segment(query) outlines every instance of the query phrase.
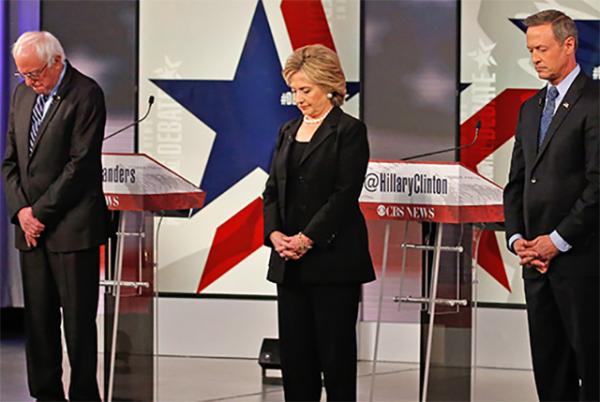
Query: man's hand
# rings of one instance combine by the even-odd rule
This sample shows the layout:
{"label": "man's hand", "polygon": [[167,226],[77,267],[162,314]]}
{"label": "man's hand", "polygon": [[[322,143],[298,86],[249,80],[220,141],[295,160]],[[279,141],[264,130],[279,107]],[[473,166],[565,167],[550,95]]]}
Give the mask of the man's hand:
{"label": "man's hand", "polygon": [[25,237],[26,243],[30,248],[37,247],[37,238],[31,236],[26,233],[25,232]]}
{"label": "man's hand", "polygon": [[535,269],[544,275],[548,270],[551,260],[558,255],[560,251],[556,247],[548,235],[541,235],[532,240],[518,239],[513,244],[513,248],[520,258],[520,264],[523,266]]}
{"label": "man's hand", "polygon": [[548,262],[558,255],[560,252],[554,244],[551,239],[549,235],[542,235],[537,237],[533,240],[529,242],[531,249],[535,251],[539,256],[540,259]]}
{"label": "man's hand", "polygon": [[548,271],[550,261],[543,261],[539,259],[534,259],[536,260],[531,261],[528,266],[530,268],[536,269],[539,273],[544,274]]}
{"label": "man's hand", "polygon": [[45,227],[38,219],[34,217],[31,207],[25,207],[18,211],[17,215],[19,222],[21,228],[29,238],[38,238],[41,234],[45,228]]}
{"label": "man's hand", "polygon": [[533,246],[532,242],[524,239],[517,239],[513,244],[513,248],[514,250],[520,258],[520,265],[525,266],[529,264],[536,259],[540,258],[540,256],[536,250],[531,247]]}

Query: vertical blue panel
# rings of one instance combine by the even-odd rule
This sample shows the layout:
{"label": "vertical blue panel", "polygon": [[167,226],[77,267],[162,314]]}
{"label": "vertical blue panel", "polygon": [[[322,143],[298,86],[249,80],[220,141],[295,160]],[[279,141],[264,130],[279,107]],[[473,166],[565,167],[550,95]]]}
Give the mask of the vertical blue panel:
{"label": "vertical blue panel", "polygon": [[[8,2],[0,2],[0,53],[3,57],[0,57],[0,154],[3,159],[5,146],[8,111],[8,95],[9,91],[8,72],[8,20]],[[6,212],[4,188],[3,183],[0,187],[0,283],[6,283],[8,243],[7,238],[8,225]]]}
{"label": "vertical blue panel", "polygon": [[[11,33],[18,35],[27,31],[35,31],[40,29],[40,0],[24,0],[12,1],[0,0],[0,124],[0,161],[4,158],[8,114],[9,110],[9,100],[11,91],[10,68],[12,61],[10,54],[10,47],[16,38],[11,38]],[[5,201],[4,188],[1,184],[0,189],[0,307],[18,305],[23,302],[19,300],[13,300],[12,295],[16,292],[10,291],[21,285],[12,278],[19,278],[19,275],[10,274],[12,270],[17,270],[18,266],[8,266],[8,253],[14,251],[12,244],[8,244],[8,223]]]}
{"label": "vertical blue panel", "polygon": [[27,31],[36,31],[41,29],[40,18],[40,0],[19,0],[17,4],[18,8],[18,29],[19,35]]}

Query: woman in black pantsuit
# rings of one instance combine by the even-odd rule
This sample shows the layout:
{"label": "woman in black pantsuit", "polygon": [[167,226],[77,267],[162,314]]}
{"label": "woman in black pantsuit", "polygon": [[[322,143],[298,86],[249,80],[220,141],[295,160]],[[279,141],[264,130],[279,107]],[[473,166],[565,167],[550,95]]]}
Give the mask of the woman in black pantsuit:
{"label": "woman in black pantsuit", "polygon": [[357,360],[356,325],[361,284],[376,279],[368,249],[367,229],[358,202],[369,157],[366,129],[364,123],[344,113],[339,107],[343,102],[346,94],[345,79],[337,55],[323,45],[310,45],[296,50],[287,60],[283,75],[304,117],[286,123],[281,127],[264,195],[265,244],[273,248],[269,263],[268,280],[277,283],[279,332],[285,401],[318,401],[321,395],[322,373],[328,401],[356,401],[356,370]]}

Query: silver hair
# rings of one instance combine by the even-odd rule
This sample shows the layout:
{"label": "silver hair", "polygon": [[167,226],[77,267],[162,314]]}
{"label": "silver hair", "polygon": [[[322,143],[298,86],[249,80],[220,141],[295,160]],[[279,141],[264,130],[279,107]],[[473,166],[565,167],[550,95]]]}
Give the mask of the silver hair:
{"label": "silver hair", "polygon": [[46,31],[30,31],[22,34],[12,46],[12,52],[13,58],[22,53],[24,49],[28,49],[33,48],[40,59],[44,61],[50,66],[54,64],[56,56],[60,56],[62,61],[64,61],[66,56],[63,48],[58,39],[50,33]]}
{"label": "silver hair", "polygon": [[578,33],[575,21],[561,11],[549,9],[541,11],[526,18],[524,22],[527,27],[538,26],[547,24],[551,24],[552,29],[555,37],[561,44],[569,37],[573,37],[575,41],[575,49],[578,45]]}

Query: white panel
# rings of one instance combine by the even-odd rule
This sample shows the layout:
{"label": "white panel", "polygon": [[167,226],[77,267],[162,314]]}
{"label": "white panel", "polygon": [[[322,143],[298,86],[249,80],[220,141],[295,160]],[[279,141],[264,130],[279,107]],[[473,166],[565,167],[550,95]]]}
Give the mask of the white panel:
{"label": "white panel", "polygon": [[478,310],[477,357],[477,366],[486,367],[520,369],[531,369],[531,360],[527,322],[526,310],[483,308]]}
{"label": "white panel", "polygon": [[213,299],[192,299],[160,298],[158,305],[158,353],[164,355],[251,358],[257,358],[263,338],[277,338],[277,310],[275,301],[233,300]]}
{"label": "white panel", "polygon": [[263,3],[275,44],[282,68],[285,64],[287,57],[292,54],[293,50],[281,9],[281,0],[263,0]]}
{"label": "white panel", "polygon": [[[377,361],[419,362],[420,328],[420,324],[410,323],[381,323]],[[372,360],[375,344],[376,322],[359,322],[359,360]]]}
{"label": "white panel", "polygon": [[360,33],[357,22],[360,21],[360,2],[347,0],[322,0],[323,5],[337,52],[340,58],[347,81],[358,81],[360,77],[359,66],[360,68],[358,45],[360,42]]}
{"label": "white panel", "polygon": [[[277,338],[277,310],[276,301],[209,299],[160,298],[158,305],[158,353],[164,355],[245,358],[256,358],[263,338]],[[478,312],[477,351],[477,366],[510,369],[531,369],[531,357],[529,349],[526,310],[480,308]],[[382,323],[380,333],[378,361],[419,363],[420,328],[418,323]],[[372,360],[375,340],[375,322],[358,322],[358,360]]]}
{"label": "white panel", "polygon": [[[151,66],[167,57],[174,61],[182,61],[178,72],[187,79],[232,79],[237,66],[256,6],[258,0],[227,0],[227,7],[221,1],[169,0],[145,0],[140,3],[140,66],[142,72],[145,66]],[[142,77],[148,76],[141,73]]]}

